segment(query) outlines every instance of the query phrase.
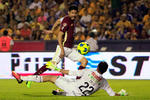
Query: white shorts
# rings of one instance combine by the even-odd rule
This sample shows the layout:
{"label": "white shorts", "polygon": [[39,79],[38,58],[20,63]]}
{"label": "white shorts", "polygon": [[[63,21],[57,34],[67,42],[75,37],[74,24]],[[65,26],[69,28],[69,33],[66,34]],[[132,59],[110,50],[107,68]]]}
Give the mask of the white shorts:
{"label": "white shorts", "polygon": [[[73,61],[80,61],[84,56],[78,53],[78,51],[72,48],[70,48],[64,47],[65,57],[66,57]],[[58,44],[56,50],[56,51],[54,56],[52,60],[53,61],[54,61],[58,64],[61,60],[60,56],[59,58],[61,51],[61,50]]]}
{"label": "white shorts", "polygon": [[65,91],[63,92],[66,92],[66,96],[82,96],[82,95],[81,91],[80,93],[78,87],[76,87],[77,85],[76,84],[76,80],[73,80],[72,78],[72,80],[62,76],[59,76],[56,81],[55,84],[55,85]]}

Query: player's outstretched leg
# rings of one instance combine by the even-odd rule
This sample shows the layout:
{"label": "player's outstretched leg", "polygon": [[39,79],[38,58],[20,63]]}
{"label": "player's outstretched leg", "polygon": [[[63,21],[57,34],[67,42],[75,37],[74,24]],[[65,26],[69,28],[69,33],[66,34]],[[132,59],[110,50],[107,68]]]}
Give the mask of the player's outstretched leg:
{"label": "player's outstretched leg", "polygon": [[12,72],[12,76],[14,76],[19,84],[20,84],[24,81],[22,79],[21,81],[20,75],[17,73],[13,71]]}
{"label": "player's outstretched leg", "polygon": [[[47,70],[49,69],[45,67],[47,66],[45,65],[44,65],[38,70],[36,70],[38,71],[33,74],[35,75],[39,75],[46,71]],[[31,88],[31,84],[32,82],[31,81],[27,81],[26,84],[27,87],[30,88]]]}
{"label": "player's outstretched leg", "polygon": [[40,83],[44,82],[48,82],[55,83],[58,78],[58,76],[48,75],[43,76],[37,75],[36,75],[22,76],[17,73],[13,72],[12,71],[12,75],[16,78],[16,80],[20,82],[21,81],[32,81]]}

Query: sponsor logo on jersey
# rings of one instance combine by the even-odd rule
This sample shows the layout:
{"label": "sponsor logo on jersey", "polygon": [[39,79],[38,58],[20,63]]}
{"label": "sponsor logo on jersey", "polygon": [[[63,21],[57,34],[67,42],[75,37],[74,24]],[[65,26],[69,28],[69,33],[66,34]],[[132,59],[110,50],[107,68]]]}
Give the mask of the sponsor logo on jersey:
{"label": "sponsor logo on jersey", "polygon": [[93,77],[99,81],[101,80],[101,77],[97,76],[93,71],[92,73]]}
{"label": "sponsor logo on jersey", "polygon": [[97,82],[99,82],[101,79],[102,78],[98,76],[93,72],[91,72],[93,73],[88,75],[92,81]]}
{"label": "sponsor logo on jersey", "polygon": [[61,29],[64,30],[64,29],[67,25],[67,23],[63,23],[63,25]]}

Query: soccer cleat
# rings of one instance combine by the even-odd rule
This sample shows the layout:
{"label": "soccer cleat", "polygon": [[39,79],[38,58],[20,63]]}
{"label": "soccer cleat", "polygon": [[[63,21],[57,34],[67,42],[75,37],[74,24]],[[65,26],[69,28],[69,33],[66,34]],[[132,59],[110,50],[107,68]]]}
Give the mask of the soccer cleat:
{"label": "soccer cleat", "polygon": [[46,64],[46,68],[48,68],[55,71],[60,71],[60,69],[55,66],[51,61],[48,61]]}
{"label": "soccer cleat", "polygon": [[12,72],[12,76],[14,76],[19,84],[20,84],[24,81],[22,79],[21,81],[20,75],[17,73],[13,71]]}
{"label": "soccer cleat", "polygon": [[28,88],[31,88],[31,84],[32,82],[31,81],[27,81],[26,84]]}
{"label": "soccer cleat", "polygon": [[54,70],[55,69],[55,65],[50,61],[49,60],[46,64],[46,68],[50,68],[48,69]]}
{"label": "soccer cleat", "polygon": [[53,90],[52,93],[53,95],[57,95],[59,93],[57,91]]}

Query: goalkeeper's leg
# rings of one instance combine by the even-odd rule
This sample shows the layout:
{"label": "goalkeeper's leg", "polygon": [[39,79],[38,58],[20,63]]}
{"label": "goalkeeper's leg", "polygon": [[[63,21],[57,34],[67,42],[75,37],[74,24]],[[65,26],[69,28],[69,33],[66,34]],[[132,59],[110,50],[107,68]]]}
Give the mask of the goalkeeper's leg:
{"label": "goalkeeper's leg", "polygon": [[[36,71],[33,75],[39,75],[43,73],[48,70],[52,70],[49,68],[51,66],[56,66],[56,63],[53,61],[49,61],[48,63],[47,61],[47,64],[42,66],[38,71],[37,69],[37,73]],[[31,81],[27,81],[26,84],[29,89],[31,86],[32,81],[31,83]],[[50,62],[50,65],[48,67],[49,62]],[[56,69],[57,69],[57,68],[56,67]]]}
{"label": "goalkeeper's leg", "polygon": [[[54,56],[52,60],[52,63],[56,66],[61,60],[60,56],[59,58],[60,52],[60,48],[61,47],[57,46],[55,55]],[[41,67],[38,71],[33,74],[35,75],[39,75],[46,71],[46,70],[51,69],[46,67],[48,66],[45,65]],[[27,82],[27,87],[30,88],[31,86],[31,82]]]}
{"label": "goalkeeper's leg", "polygon": [[[39,75],[43,73],[49,69],[45,67],[47,66],[45,65],[43,65],[40,69],[36,70],[38,71],[33,74],[34,75]],[[32,81],[31,83],[31,81],[27,81],[26,84],[29,89],[31,86]]]}
{"label": "goalkeeper's leg", "polygon": [[48,82],[55,83],[56,81],[59,76],[47,75],[44,76],[36,75],[22,76],[17,73],[13,72],[12,71],[12,75],[16,78],[17,82],[19,80],[27,81],[40,82],[38,83],[44,82]]}
{"label": "goalkeeper's leg", "polygon": [[[22,76],[17,73],[13,71],[12,74],[16,79],[18,82],[18,80],[21,81],[21,80],[24,81],[31,81],[40,83],[45,82],[50,82],[54,84],[56,83],[56,81],[59,77],[60,76],[47,75],[43,76],[35,75],[26,76]],[[62,92],[55,90],[54,91],[53,89],[52,94],[57,95],[62,95],[66,96],[66,92]]]}

